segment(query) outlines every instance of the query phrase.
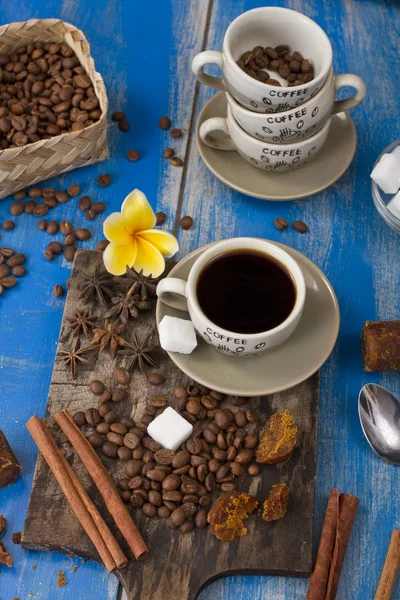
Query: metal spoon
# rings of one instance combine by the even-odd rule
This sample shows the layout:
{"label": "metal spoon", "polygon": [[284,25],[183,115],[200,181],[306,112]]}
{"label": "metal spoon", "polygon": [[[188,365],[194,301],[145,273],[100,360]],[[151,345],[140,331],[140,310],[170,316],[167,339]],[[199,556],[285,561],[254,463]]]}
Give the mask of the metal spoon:
{"label": "metal spoon", "polygon": [[365,437],[376,454],[386,461],[395,464],[400,464],[400,403],[399,399],[383,387],[376,384],[365,384],[360,392],[358,402],[359,416],[361,424]]}

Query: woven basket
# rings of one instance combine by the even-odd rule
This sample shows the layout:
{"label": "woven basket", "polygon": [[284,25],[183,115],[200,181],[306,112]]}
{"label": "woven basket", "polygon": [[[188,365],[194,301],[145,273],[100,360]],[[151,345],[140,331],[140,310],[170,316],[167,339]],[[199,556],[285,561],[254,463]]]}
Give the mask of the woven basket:
{"label": "woven basket", "polygon": [[64,42],[73,49],[92,82],[96,94],[99,100],[102,114],[99,120],[83,130],[63,134],[28,144],[22,147],[0,150],[0,199],[26,187],[64,172],[106,159],[109,154],[107,142],[107,127],[106,123],[108,103],[104,83],[100,74],[95,71],[94,62],[90,55],[89,45],[83,33],[72,25],[58,19],[48,19],[40,20],[32,19],[28,21],[0,26],[0,54],[10,53],[17,48],[30,42]]}

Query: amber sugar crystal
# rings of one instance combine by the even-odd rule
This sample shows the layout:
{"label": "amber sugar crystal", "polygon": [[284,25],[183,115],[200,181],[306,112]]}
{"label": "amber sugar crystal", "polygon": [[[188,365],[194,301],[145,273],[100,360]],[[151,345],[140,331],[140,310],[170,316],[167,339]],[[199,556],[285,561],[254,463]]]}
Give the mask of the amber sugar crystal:
{"label": "amber sugar crystal", "polygon": [[296,424],[292,416],[288,410],[273,414],[261,430],[260,435],[260,441],[256,453],[256,461],[265,464],[274,464],[285,461],[290,458],[296,445],[298,429]]}
{"label": "amber sugar crystal", "polygon": [[210,523],[212,531],[217,538],[223,541],[232,541],[237,537],[246,535],[247,530],[242,521],[247,518],[258,506],[258,502],[252,495],[241,492],[230,492],[224,494],[217,499],[210,511],[208,515],[208,522]]}

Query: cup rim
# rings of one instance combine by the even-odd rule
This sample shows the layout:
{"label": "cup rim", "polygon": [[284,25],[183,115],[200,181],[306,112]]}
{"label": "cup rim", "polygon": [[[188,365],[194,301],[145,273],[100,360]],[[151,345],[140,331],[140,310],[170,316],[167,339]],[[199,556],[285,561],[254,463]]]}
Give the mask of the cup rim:
{"label": "cup rim", "polygon": [[325,62],[326,63],[317,77],[310,82],[296,86],[292,86],[290,90],[301,90],[312,85],[319,83],[325,79],[329,70],[332,65],[333,55],[332,45],[326,33],[314,20],[300,12],[282,7],[258,7],[244,12],[231,22],[225,33],[223,44],[223,49],[226,59],[233,67],[236,72],[246,76],[261,92],[276,90],[276,86],[272,86],[252,78],[240,69],[233,57],[230,48],[230,37],[234,28],[242,17],[251,13],[271,12],[290,13],[294,13],[298,15],[305,21],[317,29],[320,35],[327,45],[328,53]]}
{"label": "cup rim", "polygon": [[331,67],[330,71],[322,87],[317,94],[301,105],[279,113],[271,113],[263,112],[265,113],[255,112],[250,110],[240,104],[228,90],[225,93],[229,105],[234,106],[235,110],[241,112],[244,116],[260,120],[265,119],[267,117],[276,117],[280,115],[290,115],[302,109],[312,102],[318,102],[326,91],[327,86],[330,85],[334,78],[333,68]]}
{"label": "cup rim", "polygon": [[[300,315],[304,307],[306,292],[306,286],[304,276],[300,267],[296,261],[284,250],[270,241],[262,238],[242,237],[224,239],[212,246],[199,256],[191,268],[187,282],[187,296],[189,307],[191,306],[208,322],[216,328],[220,332],[227,337],[244,337],[251,341],[257,340],[266,335],[271,336],[280,332],[292,324]],[[260,245],[264,247],[265,254],[281,262],[291,276],[296,289],[296,299],[292,310],[286,319],[277,326],[269,330],[251,334],[235,332],[227,330],[214,323],[205,315],[200,306],[197,298],[196,287],[197,278],[201,271],[211,258],[218,254],[219,249],[231,250],[244,248],[247,249],[253,249]]]}
{"label": "cup rim", "polygon": [[311,143],[312,139],[315,142],[325,135],[330,126],[332,116],[327,121],[320,130],[310,137],[290,144],[271,143],[257,139],[251,136],[239,125],[234,116],[231,108],[228,104],[228,111],[227,115],[228,127],[233,127],[243,137],[249,139],[247,140],[261,147],[273,150],[282,150],[289,151],[292,149],[298,149],[303,147],[307,144]]}

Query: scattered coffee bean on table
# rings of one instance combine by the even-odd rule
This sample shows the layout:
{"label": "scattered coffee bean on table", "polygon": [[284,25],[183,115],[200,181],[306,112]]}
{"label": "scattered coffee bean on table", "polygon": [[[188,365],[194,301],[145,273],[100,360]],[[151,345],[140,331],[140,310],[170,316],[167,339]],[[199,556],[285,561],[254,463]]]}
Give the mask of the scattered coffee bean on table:
{"label": "scattered coffee bean on table", "polygon": [[10,220],[6,220],[5,222],[4,220],[3,226],[4,230],[9,231],[13,230],[15,228],[15,224],[14,222]]}
{"label": "scattered coffee bean on table", "polygon": [[183,166],[183,162],[181,158],[174,156],[176,157],[171,158],[169,161],[171,165],[177,167],[181,167]]}
{"label": "scattered coffee bean on table", "polygon": [[55,297],[60,297],[64,295],[65,293],[64,287],[58,284],[53,287],[53,293]]}
{"label": "scattered coffee bean on table", "polygon": [[78,203],[78,208],[83,211],[86,211],[90,209],[91,207],[92,202],[91,201],[91,197],[87,195],[81,197]]}
{"label": "scattered coffee bean on table", "polygon": [[101,187],[105,187],[109,185],[111,180],[111,176],[108,174],[102,174],[104,175],[99,175],[97,179],[98,183]]}
{"label": "scattered coffee bean on table", "polygon": [[314,79],[314,72],[313,67],[309,60],[304,58],[299,52],[295,51],[291,54],[289,45],[279,45],[274,48],[268,47],[257,46],[251,50],[244,52],[237,62],[237,65],[247,74],[251,77],[269,85],[282,86],[278,80],[271,78],[270,74],[265,69],[273,71],[277,71],[282,78],[287,80],[289,87],[302,85],[308,83]]}
{"label": "scattered coffee bean on table", "polygon": [[23,190],[21,190],[13,194],[13,198],[16,200],[22,200],[26,198],[26,192]]}
{"label": "scattered coffee bean on table", "polygon": [[111,119],[116,122],[121,121],[119,120],[125,119],[126,115],[124,112],[120,111],[116,111],[111,115]]}
{"label": "scattered coffee bean on table", "polygon": [[171,128],[171,120],[166,116],[160,118],[158,123],[160,128],[163,130],[167,130]]}
{"label": "scattered coffee bean on table", "polygon": [[67,193],[72,197],[76,197],[80,192],[80,186],[77,184],[71,184],[67,189]]}
{"label": "scattered coffee bean on table", "polygon": [[300,233],[304,233],[308,232],[309,228],[308,228],[307,224],[299,220],[297,220],[292,223],[292,228],[296,230],[296,231]]}
{"label": "scattered coffee bean on table", "polygon": [[50,221],[47,225],[46,230],[50,235],[54,235],[59,232],[60,227],[58,222],[56,221]]}
{"label": "scattered coffee bean on table", "polygon": [[104,251],[109,244],[109,241],[107,240],[100,240],[96,245],[95,249],[98,251]]}
{"label": "scattered coffee bean on table", "polygon": [[182,136],[182,130],[178,128],[174,128],[176,129],[171,129],[170,134],[171,137],[174,138],[178,138]]}
{"label": "scattered coffee bean on table", "polygon": [[12,204],[11,205],[9,210],[10,214],[14,216],[18,216],[25,212],[25,205],[21,202],[17,201]]}
{"label": "scattered coffee bean on table", "polygon": [[64,248],[63,253],[64,257],[68,262],[72,262],[74,259],[77,249],[74,245],[68,245]]}
{"label": "scattered coffee bean on table", "polygon": [[89,230],[85,228],[77,228],[75,232],[76,238],[80,241],[85,241],[90,239],[91,238],[91,234]]}
{"label": "scattered coffee bean on table", "polygon": [[274,224],[277,229],[282,230],[286,229],[288,227],[288,223],[286,219],[282,218],[277,218],[274,220]]}
{"label": "scattered coffee bean on table", "polygon": [[16,265],[18,266],[13,267],[11,272],[14,277],[21,277],[25,275],[26,273],[27,272],[25,267],[21,265]]}
{"label": "scattered coffee bean on table", "polygon": [[156,213],[156,225],[160,225],[164,223],[166,219],[166,213],[161,211],[160,211]]}
{"label": "scattered coffee bean on table", "polygon": [[164,150],[163,155],[165,159],[169,159],[173,158],[175,154],[175,150],[172,148],[168,148]]}
{"label": "scattered coffee bean on table", "polygon": [[127,155],[127,157],[130,161],[134,162],[138,160],[139,160],[140,156],[139,152],[136,150],[130,149],[132,150],[128,150]]}
{"label": "scattered coffee bean on table", "polygon": [[188,216],[184,216],[181,220],[181,228],[185,230],[190,230],[193,224],[193,220],[192,217]]}
{"label": "scattered coffee bean on table", "polygon": [[125,133],[129,132],[130,126],[130,125],[127,119],[125,118],[123,118],[118,121],[118,126],[120,130],[120,131]]}

